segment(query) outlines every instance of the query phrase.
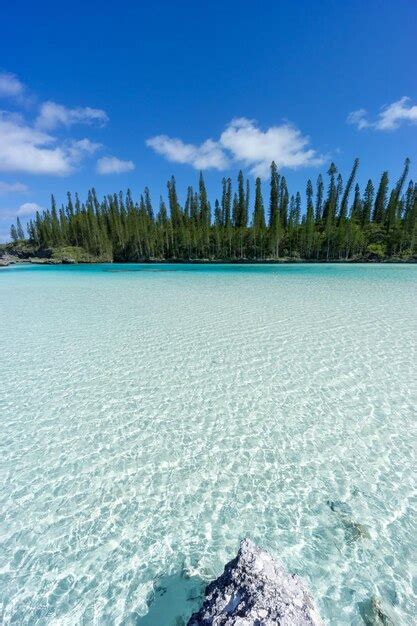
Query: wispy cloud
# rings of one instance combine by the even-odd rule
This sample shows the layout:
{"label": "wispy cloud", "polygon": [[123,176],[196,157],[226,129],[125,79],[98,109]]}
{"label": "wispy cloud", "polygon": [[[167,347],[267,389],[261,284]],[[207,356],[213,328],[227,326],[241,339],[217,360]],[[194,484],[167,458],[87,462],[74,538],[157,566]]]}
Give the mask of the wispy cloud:
{"label": "wispy cloud", "polygon": [[19,182],[13,183],[9,183],[1,181],[0,182],[0,194],[1,194],[24,193],[28,191],[28,186]]}
{"label": "wispy cloud", "polygon": [[417,105],[409,105],[410,98],[404,97],[399,100],[384,108],[380,114],[376,127],[380,130],[391,130],[399,127],[402,122],[417,123]]}
{"label": "wispy cloud", "polygon": [[361,130],[370,126],[370,124],[367,118],[367,111],[362,108],[352,112],[348,114],[347,121],[348,123],[357,126],[358,129]]}
{"label": "wispy cloud", "polygon": [[268,174],[271,161],[275,161],[279,167],[294,168],[319,165],[325,159],[309,146],[311,140],[295,127],[287,123],[277,126],[273,126],[264,131],[259,127],[255,121],[244,118],[236,118],[229,123],[217,141],[209,139],[198,145],[186,143],[177,138],[171,138],[165,135],[158,135],[147,140],[146,144],[158,153],[175,162],[189,164],[197,169],[226,169],[233,162],[242,163],[249,167],[254,175],[264,177]]}
{"label": "wispy cloud", "polygon": [[50,101],[42,103],[39,115],[36,120],[35,124],[37,128],[49,131],[54,129],[61,125],[68,127],[77,124],[97,124],[102,127],[107,123],[109,118],[104,110],[87,107],[83,107],[69,108],[63,105]]}
{"label": "wispy cloud", "polygon": [[65,145],[68,155],[74,164],[77,164],[87,156],[95,154],[99,150],[103,148],[102,144],[92,141],[86,138],[79,140],[72,140],[66,143]]}
{"label": "wispy cloud", "polygon": [[27,202],[22,204],[16,208],[4,208],[0,210],[0,220],[7,220],[9,221],[14,219],[17,217],[28,217],[34,215],[38,211],[42,212],[45,208],[35,202]]}
{"label": "wispy cloud", "polygon": [[116,174],[128,172],[134,170],[135,166],[133,162],[129,160],[122,160],[113,156],[108,157],[103,157],[98,160],[96,166],[96,172],[102,175],[111,174]]}
{"label": "wispy cloud", "polygon": [[158,153],[164,156],[169,160],[174,162],[192,165],[195,169],[216,169],[221,170],[226,168],[230,161],[219,143],[209,139],[199,145],[189,144],[177,138],[171,138],[165,135],[158,135],[147,140],[146,144]]}
{"label": "wispy cloud", "polygon": [[367,111],[363,108],[352,112],[348,115],[347,122],[356,126],[360,130],[367,128],[383,131],[390,131],[399,128],[402,123],[406,123],[417,124],[417,105],[409,105],[410,98],[403,96],[400,100],[396,101],[389,105],[383,106],[376,120],[372,121],[369,120]]}
{"label": "wispy cloud", "polygon": [[38,204],[34,202],[28,202],[23,204],[17,209],[16,214],[18,216],[27,216],[32,215],[36,213],[36,211],[43,211],[43,207],[42,207]]}
{"label": "wispy cloud", "polygon": [[23,94],[25,87],[21,81],[12,73],[2,72],[0,75],[0,97],[17,97]]}

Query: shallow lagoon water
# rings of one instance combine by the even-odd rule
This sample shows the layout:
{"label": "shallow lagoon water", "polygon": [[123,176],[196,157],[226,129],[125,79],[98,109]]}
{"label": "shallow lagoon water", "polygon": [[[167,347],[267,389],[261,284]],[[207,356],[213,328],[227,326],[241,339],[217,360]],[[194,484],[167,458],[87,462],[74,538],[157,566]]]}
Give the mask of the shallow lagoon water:
{"label": "shallow lagoon water", "polygon": [[305,579],[327,624],[363,624],[360,607],[374,594],[388,606],[396,624],[413,624],[417,609],[416,500],[415,462],[417,389],[417,265],[289,265],[285,266],[115,265],[1,268],[0,272],[0,418],[0,623],[5,624],[135,624],[143,626],[174,626],[195,609],[203,582],[219,574],[236,551],[240,537],[250,536]]}

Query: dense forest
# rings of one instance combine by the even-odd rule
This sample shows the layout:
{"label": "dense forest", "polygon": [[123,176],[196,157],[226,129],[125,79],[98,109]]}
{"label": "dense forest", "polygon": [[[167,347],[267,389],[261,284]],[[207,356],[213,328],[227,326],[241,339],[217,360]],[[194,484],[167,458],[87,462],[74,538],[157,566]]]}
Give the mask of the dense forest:
{"label": "dense forest", "polygon": [[220,197],[211,206],[201,172],[197,190],[189,186],[183,206],[179,201],[174,176],[167,183],[167,203],[161,196],[157,208],[153,205],[148,187],[136,201],[130,191],[107,196],[100,202],[94,189],[89,190],[85,203],[68,192],[66,204],[58,208],[52,195],[50,209],[36,215],[27,225],[27,236],[20,221],[11,227],[11,238],[16,243],[23,240],[40,250],[61,248],[70,246],[82,249],[93,259],[121,261],[166,260],[254,260],[299,259],[324,261],[365,259],[380,260],[392,258],[411,260],[417,258],[417,185],[408,180],[409,158],[397,182],[390,188],[388,172],[384,172],[376,185],[369,179],[363,192],[355,181],[359,162],[357,158],[345,183],[333,162],[328,169],[326,182],[320,174],[315,183],[308,179],[303,200],[300,191],[290,195],[285,177],[278,172],[275,162],[271,164],[268,198],[264,199],[260,179],[256,178],[253,198],[249,182],[240,170],[235,190],[231,178],[223,178]]}

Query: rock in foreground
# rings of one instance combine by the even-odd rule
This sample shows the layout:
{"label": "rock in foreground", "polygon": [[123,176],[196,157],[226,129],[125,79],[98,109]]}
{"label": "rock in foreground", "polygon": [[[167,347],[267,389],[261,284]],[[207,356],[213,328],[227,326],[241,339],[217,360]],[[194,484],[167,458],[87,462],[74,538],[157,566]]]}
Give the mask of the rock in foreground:
{"label": "rock in foreground", "polygon": [[290,626],[322,626],[322,622],[316,610],[312,599],[301,580],[296,576],[290,574],[265,551],[259,548],[250,539],[243,539],[237,557],[227,564],[222,575],[207,586],[203,605],[199,612],[192,614],[187,626],[271,626],[275,625]]}

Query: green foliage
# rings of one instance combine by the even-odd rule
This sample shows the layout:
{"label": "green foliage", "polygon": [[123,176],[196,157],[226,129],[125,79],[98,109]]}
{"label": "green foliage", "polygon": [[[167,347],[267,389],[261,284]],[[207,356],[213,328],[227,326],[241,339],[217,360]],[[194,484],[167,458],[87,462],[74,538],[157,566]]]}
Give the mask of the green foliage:
{"label": "green foliage", "polygon": [[17,232],[17,228],[13,223],[10,228],[10,236],[13,242],[17,242],[19,238]]}
{"label": "green foliage", "polygon": [[382,244],[378,244],[374,243],[373,244],[369,244],[367,247],[367,251],[370,255],[378,257],[380,259],[382,259],[385,255],[386,250],[386,246]]}
{"label": "green foliage", "polygon": [[304,203],[300,192],[290,194],[284,177],[279,174],[275,162],[271,164],[268,219],[266,221],[261,180],[256,178],[253,205],[248,181],[240,170],[234,192],[231,178],[223,178],[220,199],[213,202],[213,215],[202,172],[198,181],[198,191],[188,186],[184,206],[180,205],[174,176],[167,183],[168,203],[161,197],[156,212],[148,188],[135,200],[129,190],[108,195],[99,201],[93,188],[83,203],[79,196],[68,193],[66,203],[58,208],[52,195],[50,209],[37,214],[27,225],[27,239],[19,219],[11,227],[10,233],[15,247],[26,246],[35,252],[32,256],[51,256],[55,262],[174,260],[275,260],[284,258],[314,260],[400,259],[411,260],[417,256],[417,186],[411,181],[405,185],[409,167],[408,159],[398,181],[390,192],[387,172],[383,173],[376,195],[373,183],[369,180],[362,195],[359,184],[354,185],[359,162],[356,158],[345,187],[334,163],[329,166],[327,190],[320,174],[314,189],[312,182],[308,180]]}
{"label": "green foliage", "polygon": [[73,246],[62,246],[57,248],[53,248],[51,258],[55,261],[62,263],[78,263],[101,262],[111,262],[112,259],[111,255],[102,254],[99,257],[90,255],[84,248]]}

